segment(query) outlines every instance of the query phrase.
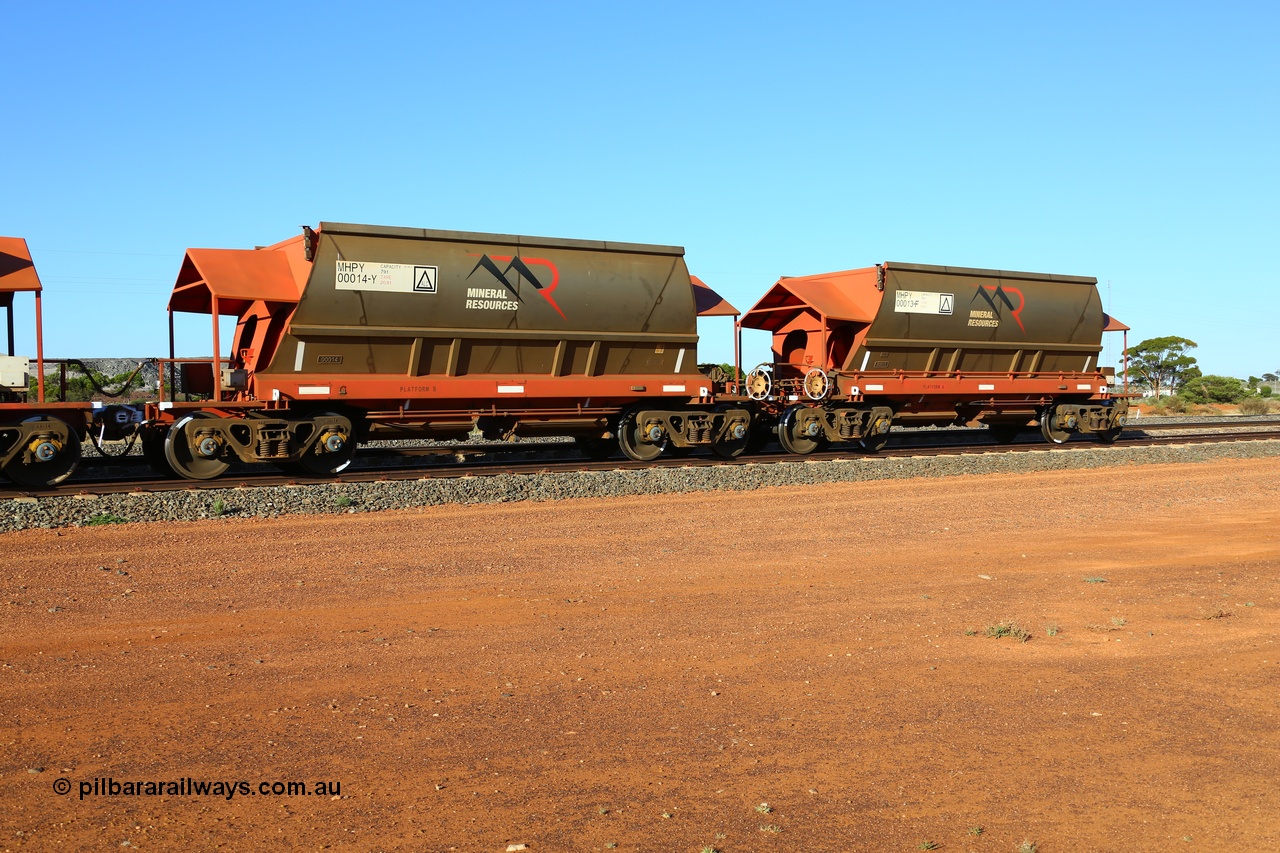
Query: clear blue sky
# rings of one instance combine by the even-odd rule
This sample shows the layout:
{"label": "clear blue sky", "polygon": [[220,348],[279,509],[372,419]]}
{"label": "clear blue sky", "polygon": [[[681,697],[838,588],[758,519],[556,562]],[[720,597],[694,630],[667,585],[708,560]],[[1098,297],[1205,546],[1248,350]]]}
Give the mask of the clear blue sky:
{"label": "clear blue sky", "polygon": [[[327,3],[69,3],[6,3],[0,69],[6,82],[0,234],[27,237],[46,288],[46,343],[49,356],[154,355],[168,349],[164,304],[187,246],[245,248],[284,239],[322,220],[684,245],[690,269],[744,310],[779,276],[861,267],[887,260],[1097,276],[1108,310],[1134,327],[1130,341],[1169,333],[1192,338],[1204,371],[1244,376],[1280,369],[1276,330],[1280,310],[1280,5],[1273,3]],[[703,359],[727,360],[732,350],[728,323],[704,325]],[[208,330],[202,322],[185,333],[179,354],[208,354]],[[19,317],[19,352],[34,352],[29,312]],[[763,359],[765,345],[755,337],[745,360]]]}

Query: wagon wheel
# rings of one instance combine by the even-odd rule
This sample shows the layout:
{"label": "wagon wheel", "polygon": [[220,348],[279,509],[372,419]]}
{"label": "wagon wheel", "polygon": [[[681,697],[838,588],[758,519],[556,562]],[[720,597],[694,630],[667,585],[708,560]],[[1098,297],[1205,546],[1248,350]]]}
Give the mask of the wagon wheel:
{"label": "wagon wheel", "polygon": [[176,473],[168,463],[165,453],[165,442],[168,432],[168,427],[158,426],[143,429],[141,437],[142,454],[151,469],[156,473],[169,478],[175,477]]}
{"label": "wagon wheel", "polygon": [[1095,434],[1101,442],[1108,444],[1114,443],[1123,430],[1123,426],[1116,426],[1105,430],[1099,431]]}
{"label": "wagon wheel", "polygon": [[1014,442],[1023,428],[1019,424],[999,423],[993,423],[988,425],[989,432],[992,439],[999,444],[1010,444]]}
{"label": "wagon wheel", "polygon": [[591,460],[602,461],[611,457],[617,452],[618,445],[611,440],[597,436],[578,436],[574,439],[578,451]]}
{"label": "wagon wheel", "polygon": [[[737,424],[732,426],[719,438],[712,443],[712,451],[718,456],[725,458],[735,458],[745,451],[751,441],[751,424],[749,418],[747,424]],[[732,407],[726,406],[718,406],[716,412],[727,412]]]}
{"label": "wagon wheel", "polygon": [[80,438],[72,428],[60,419],[46,416],[37,416],[23,420],[23,424],[47,424],[23,440],[26,446],[3,467],[4,474],[15,483],[32,488],[49,488],[66,480],[74,470],[81,456]]}
{"label": "wagon wheel", "polygon": [[[315,444],[295,462],[298,473],[318,477],[325,477],[337,475],[347,468],[354,459],[357,447],[354,431],[348,419],[348,429],[345,435],[339,430],[324,428]],[[313,415],[313,419],[344,417],[332,412],[320,412]]]}
{"label": "wagon wheel", "polygon": [[753,412],[751,428],[748,433],[746,448],[746,453],[757,454],[764,450],[776,437],[776,420],[768,412]]}
{"label": "wagon wheel", "polygon": [[821,400],[827,396],[831,389],[831,379],[821,368],[811,368],[806,374],[803,383],[805,393],[811,400]]}
{"label": "wagon wheel", "polygon": [[[870,432],[859,439],[859,445],[867,453],[878,453],[888,442],[892,425],[892,416],[879,415],[869,425],[869,429],[878,430],[874,432]],[[882,425],[883,429],[879,429]]]}
{"label": "wagon wheel", "polygon": [[872,453],[877,453],[882,450],[889,440],[889,432],[885,432],[859,438],[859,445],[865,452]]}
{"label": "wagon wheel", "polygon": [[1070,437],[1070,431],[1055,424],[1054,407],[1051,406],[1045,409],[1040,418],[1041,433],[1045,440],[1052,444],[1064,444]]}
{"label": "wagon wheel", "polygon": [[205,451],[214,450],[213,455],[206,455],[198,452],[188,444],[185,434],[186,425],[196,420],[215,417],[211,412],[196,411],[178,420],[169,430],[164,440],[164,458],[173,471],[185,479],[206,480],[217,478],[228,469],[230,463],[220,458],[221,447],[206,446]]}
{"label": "wagon wheel", "polygon": [[626,457],[635,461],[647,462],[657,458],[667,446],[668,440],[664,433],[655,442],[652,437],[642,434],[642,426],[637,421],[638,409],[634,408],[623,413],[620,419],[618,431],[618,445]]}
{"label": "wagon wheel", "polygon": [[763,400],[768,398],[772,390],[772,378],[769,366],[761,365],[755,368],[746,376],[744,384],[748,398],[756,400]]}
{"label": "wagon wheel", "polygon": [[[783,449],[792,454],[805,455],[812,453],[820,447],[823,440],[820,428],[816,435],[808,433],[800,433],[796,416],[802,410],[809,407],[797,406],[792,406],[785,411],[778,425],[778,437]],[[809,423],[816,425],[813,421]]]}

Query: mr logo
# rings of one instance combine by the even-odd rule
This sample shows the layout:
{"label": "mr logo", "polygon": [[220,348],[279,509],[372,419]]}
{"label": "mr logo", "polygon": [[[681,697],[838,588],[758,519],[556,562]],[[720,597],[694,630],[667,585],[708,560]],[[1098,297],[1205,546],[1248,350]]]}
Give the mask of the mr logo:
{"label": "mr logo", "polygon": [[[559,283],[558,269],[551,261],[539,258],[522,258],[518,256],[492,256],[483,253],[467,278],[471,278],[477,271],[482,269],[488,272],[512,294],[517,301],[523,302],[517,286],[521,278],[528,280],[539,293],[562,318],[566,317],[552,296]],[[529,268],[532,266],[544,267],[549,271],[550,283],[545,283]],[[515,283],[507,276],[514,271]],[[498,267],[502,262],[506,264],[505,268]],[[549,273],[543,273],[545,278]]]}
{"label": "mr logo", "polygon": [[[1001,307],[1006,308],[1025,335],[1025,330],[1020,315],[1025,306],[1025,298],[1020,289],[998,285],[980,285],[971,302],[976,301],[980,298],[989,305],[997,317],[1001,316]],[[1016,308],[1014,302],[1010,297],[1010,293],[1017,297]]]}

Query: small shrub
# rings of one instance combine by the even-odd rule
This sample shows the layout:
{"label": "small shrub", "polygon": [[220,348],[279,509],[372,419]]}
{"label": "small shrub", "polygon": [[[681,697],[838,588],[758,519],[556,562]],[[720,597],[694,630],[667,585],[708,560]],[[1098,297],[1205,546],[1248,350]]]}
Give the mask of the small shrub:
{"label": "small shrub", "polygon": [[1045,631],[1047,636],[1052,637],[1057,636],[1060,632],[1060,628],[1055,624],[1047,625]]}
{"label": "small shrub", "polygon": [[89,518],[86,523],[89,526],[96,526],[128,523],[128,519],[119,516],[111,513],[99,513]]}
{"label": "small shrub", "polygon": [[773,809],[767,802],[763,802],[755,807],[755,810],[760,813],[765,814],[771,813]]}
{"label": "small shrub", "polygon": [[221,499],[217,499],[213,504],[212,509],[213,516],[223,516],[226,512],[226,507],[225,502]]}
{"label": "small shrub", "polygon": [[1270,406],[1267,400],[1260,397],[1249,397],[1240,401],[1238,407],[1241,414],[1250,415],[1260,415],[1267,414],[1270,410]]}
{"label": "small shrub", "polygon": [[1089,577],[1084,579],[1084,582],[1092,584],[1103,583],[1107,583],[1107,579],[1103,577]]}
{"label": "small shrub", "polygon": [[771,825],[762,825],[759,831],[774,834],[779,834],[783,831],[780,826],[769,824]]}
{"label": "small shrub", "polygon": [[1028,840],[1024,840],[1017,849],[1018,853],[1038,853],[1038,846],[1034,843]]}
{"label": "small shrub", "polygon": [[339,495],[334,502],[336,507],[343,508],[349,507],[352,505],[353,501],[351,497],[347,495]]}
{"label": "small shrub", "polygon": [[1020,642],[1027,642],[1032,636],[1029,632],[1012,623],[1002,623],[995,625],[991,625],[986,628],[986,636],[994,638],[1012,637]]}

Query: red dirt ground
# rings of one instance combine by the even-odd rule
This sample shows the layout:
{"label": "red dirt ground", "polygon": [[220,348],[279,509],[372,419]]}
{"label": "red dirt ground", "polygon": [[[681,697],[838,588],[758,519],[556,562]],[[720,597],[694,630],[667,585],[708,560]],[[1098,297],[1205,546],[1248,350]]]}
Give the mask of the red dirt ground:
{"label": "red dirt ground", "polygon": [[[1274,459],[1171,466],[786,488],[755,492],[428,509],[379,514],[33,531],[0,536],[5,588],[0,639],[0,849],[280,850],[527,850],[800,851],[1013,851],[1025,839],[1044,853],[1064,851],[1251,851],[1280,849],[1280,484]],[[81,787],[109,777],[114,783],[243,780],[251,793],[80,796]],[[340,783],[338,797],[256,794],[260,782]],[[985,636],[1003,621],[1030,631],[1030,641]]]}

